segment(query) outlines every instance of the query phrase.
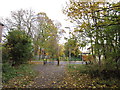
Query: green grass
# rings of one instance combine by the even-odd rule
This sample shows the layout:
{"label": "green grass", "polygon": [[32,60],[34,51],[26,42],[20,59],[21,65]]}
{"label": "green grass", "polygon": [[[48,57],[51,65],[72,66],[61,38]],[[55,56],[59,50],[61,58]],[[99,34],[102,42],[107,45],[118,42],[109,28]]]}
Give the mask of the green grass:
{"label": "green grass", "polygon": [[[100,71],[100,68],[98,66],[94,65],[86,65],[76,64],[78,65],[72,64],[68,64],[67,66],[67,70],[68,70],[70,74],[74,75],[76,80],[82,75],[86,74],[90,76],[92,80],[96,81],[93,83],[97,86],[103,86],[104,85],[108,88],[112,88],[112,87],[116,88],[116,87],[120,88],[120,82],[119,78],[116,77],[118,76],[113,77],[115,73],[116,74],[118,74],[114,72],[114,73],[110,71],[107,71],[107,69],[105,73],[102,71],[105,71],[105,69],[103,67]],[[77,74],[78,72],[80,75],[79,77]]]}
{"label": "green grass", "polygon": [[85,67],[87,66],[83,64],[68,64],[67,67],[68,70],[71,71],[76,71],[76,70],[82,73],[86,73],[86,72],[88,68],[89,67]]}
{"label": "green grass", "polygon": [[9,80],[14,78],[17,77],[23,77],[28,75],[31,76],[35,76],[36,73],[32,70],[32,65],[28,64],[23,64],[18,67],[13,67],[8,64],[8,63],[4,63],[6,64],[3,64],[2,69],[3,69],[2,76],[3,83],[5,83],[9,81]]}

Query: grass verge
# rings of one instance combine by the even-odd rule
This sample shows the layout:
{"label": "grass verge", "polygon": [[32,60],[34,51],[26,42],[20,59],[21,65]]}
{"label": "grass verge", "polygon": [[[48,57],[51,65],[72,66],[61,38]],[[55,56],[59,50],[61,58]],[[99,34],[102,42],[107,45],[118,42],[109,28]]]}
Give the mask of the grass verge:
{"label": "grass verge", "polygon": [[67,64],[67,68],[68,72],[73,79],[75,83],[76,82],[77,83],[76,86],[78,88],[120,88],[120,80],[116,78],[106,78],[108,79],[103,78],[103,73],[100,73],[103,71],[99,72],[98,69],[98,67],[88,65],[84,65],[78,64],[77,65],[73,64],[69,64],[68,66]]}
{"label": "grass verge", "polygon": [[34,66],[31,64],[23,64],[18,67],[11,67],[8,63],[4,63],[6,64],[3,64],[3,71],[2,76],[3,88],[22,88],[27,87],[28,84],[31,84],[34,79],[34,78],[37,74],[37,72],[33,71],[32,67]]}

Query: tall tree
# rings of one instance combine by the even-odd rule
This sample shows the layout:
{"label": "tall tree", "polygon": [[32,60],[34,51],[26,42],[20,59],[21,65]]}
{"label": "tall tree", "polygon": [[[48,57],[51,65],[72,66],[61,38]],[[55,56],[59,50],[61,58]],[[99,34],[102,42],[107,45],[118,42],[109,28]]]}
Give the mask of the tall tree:
{"label": "tall tree", "polygon": [[57,36],[58,30],[58,29],[54,24],[52,20],[50,19],[49,18],[46,14],[47,13],[40,12],[42,13],[38,13],[37,16],[38,28],[38,32],[37,36],[38,40],[37,38],[39,44],[38,44],[40,48],[44,48],[47,53],[49,53],[49,55],[53,56],[57,54],[53,51],[56,51],[58,42],[57,40],[58,34]]}
{"label": "tall tree", "polygon": [[35,16],[35,12],[34,11],[30,9],[26,10],[20,9],[21,10],[13,11],[11,13],[11,18],[7,18],[6,21],[7,22],[6,27],[7,25],[9,29],[26,30],[25,31],[26,33],[32,37],[33,37],[34,31],[34,26]]}
{"label": "tall tree", "polygon": [[69,39],[68,40],[65,44],[65,54],[68,58],[69,56],[69,60],[71,57],[78,57],[79,53],[80,55],[79,45],[76,37],[74,35]]}
{"label": "tall tree", "polygon": [[[99,66],[101,66],[101,55],[105,56],[104,57],[104,59],[107,59],[109,63],[110,61],[114,62],[114,58],[116,61],[116,56],[117,54],[117,62],[119,61],[118,57],[119,57],[118,53],[119,51],[118,47],[119,39],[119,35],[118,37],[119,31],[118,32],[119,22],[119,2],[115,4],[111,4],[107,2],[82,2],[78,0],[70,0],[70,2],[66,7],[64,10],[64,13],[70,18],[71,22],[73,22],[77,24],[75,31],[79,33],[80,34],[78,34],[81,39],[79,40],[81,41],[86,43],[86,42],[90,43],[91,47],[92,54],[96,57],[97,55],[98,59],[97,58]],[[116,55],[113,55],[115,54],[116,52]],[[113,56],[110,56],[111,55]]]}

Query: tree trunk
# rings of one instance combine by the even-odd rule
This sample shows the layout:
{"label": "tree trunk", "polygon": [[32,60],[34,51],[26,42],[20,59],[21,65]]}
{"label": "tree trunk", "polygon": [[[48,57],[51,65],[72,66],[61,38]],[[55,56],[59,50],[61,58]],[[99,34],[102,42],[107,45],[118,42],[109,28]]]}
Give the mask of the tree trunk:
{"label": "tree trunk", "polygon": [[58,61],[57,65],[59,66],[59,56],[57,60]]}

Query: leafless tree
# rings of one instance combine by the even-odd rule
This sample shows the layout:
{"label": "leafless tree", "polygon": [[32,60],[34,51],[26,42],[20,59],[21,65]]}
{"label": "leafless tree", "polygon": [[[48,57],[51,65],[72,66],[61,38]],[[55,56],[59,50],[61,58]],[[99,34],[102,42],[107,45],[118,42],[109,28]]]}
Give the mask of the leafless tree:
{"label": "leafless tree", "polygon": [[9,29],[7,30],[11,29],[9,30],[14,29],[21,30],[25,30],[26,33],[32,37],[33,37],[35,27],[34,29],[34,27],[35,23],[34,25],[35,19],[35,12],[34,11],[30,9],[26,10],[20,9],[21,10],[13,11],[11,13],[11,17],[6,19],[6,24],[8,25],[6,25]]}

